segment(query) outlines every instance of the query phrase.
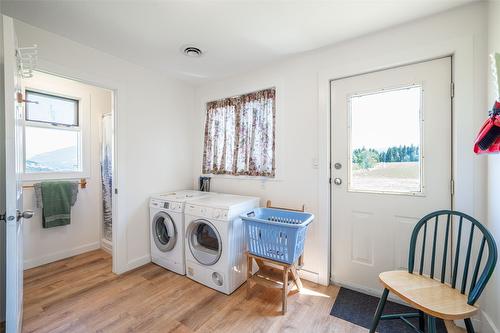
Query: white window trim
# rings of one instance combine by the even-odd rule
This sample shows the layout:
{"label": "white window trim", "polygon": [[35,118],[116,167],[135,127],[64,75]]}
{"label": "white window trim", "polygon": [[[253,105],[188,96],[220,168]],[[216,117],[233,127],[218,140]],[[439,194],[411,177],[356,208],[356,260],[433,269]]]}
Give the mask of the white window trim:
{"label": "white window trim", "polygon": [[[35,84],[29,84],[22,88],[26,96],[26,90],[51,95],[77,100],[79,109],[78,116],[78,127],[55,126],[45,123],[25,120],[25,108],[23,111],[23,151],[22,162],[23,171],[21,176],[22,182],[31,182],[45,180],[62,180],[71,179],[90,178],[91,162],[91,140],[90,136],[91,130],[90,126],[91,122],[91,107],[90,109],[91,96],[87,93],[83,93],[77,89],[65,87],[52,88],[48,90]],[[28,123],[33,127],[46,128],[54,128],[62,130],[75,131],[80,131],[79,141],[81,149],[79,158],[81,162],[82,170],[77,172],[49,172],[29,173],[25,172],[26,160],[26,145],[25,128]]]}

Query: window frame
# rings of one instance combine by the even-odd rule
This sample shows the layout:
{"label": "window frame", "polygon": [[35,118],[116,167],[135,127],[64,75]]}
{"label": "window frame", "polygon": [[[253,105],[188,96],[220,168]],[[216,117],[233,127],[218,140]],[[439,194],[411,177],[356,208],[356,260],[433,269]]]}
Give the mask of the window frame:
{"label": "window frame", "polygon": [[78,99],[52,94],[47,93],[33,90],[34,89],[25,89],[25,94],[26,100],[30,101],[30,95],[33,94],[42,95],[56,99],[69,101],[76,102],[76,124],[73,125],[47,121],[37,120],[32,120],[27,118],[28,111],[28,107],[33,104],[29,102],[25,105],[25,109],[24,118],[27,123],[33,124],[29,126],[39,126],[35,124],[43,123],[54,126],[63,127],[75,127],[80,128],[80,102]]}
{"label": "window frame", "polygon": [[[29,83],[23,87],[24,96],[27,96],[27,92],[37,93],[64,99],[68,99],[77,101],[77,125],[69,125],[40,121],[26,120],[26,104],[23,108],[22,129],[23,141],[22,164],[22,172],[21,179],[25,182],[30,182],[44,180],[58,180],[69,179],[90,178],[90,164],[91,166],[90,155],[90,94],[84,92],[80,89],[76,89],[71,87],[40,87],[39,83]],[[78,132],[78,158],[80,170],[76,171],[50,172],[26,172],[26,127],[51,129]]]}
{"label": "window frame", "polygon": [[[401,196],[426,197],[426,190],[424,173],[425,166],[424,141],[424,97],[425,91],[424,86],[424,82],[412,82],[410,83],[397,85],[353,93],[348,95],[346,102],[348,106],[347,111],[348,113],[347,117],[348,125],[347,123],[348,136],[347,140],[348,156],[347,178],[348,182],[347,187],[347,192],[354,193],[392,195]],[[411,88],[418,87],[421,89],[420,99],[419,116],[419,165],[420,191],[403,191],[365,190],[352,188],[352,154],[353,150],[351,137],[352,135],[352,112],[351,99],[354,97],[359,97],[381,93],[402,90]]]}

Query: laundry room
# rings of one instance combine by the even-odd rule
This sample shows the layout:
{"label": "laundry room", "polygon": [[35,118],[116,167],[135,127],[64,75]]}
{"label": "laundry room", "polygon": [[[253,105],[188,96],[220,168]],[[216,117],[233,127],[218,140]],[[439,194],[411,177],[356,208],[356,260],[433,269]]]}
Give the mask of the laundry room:
{"label": "laundry room", "polygon": [[254,1],[126,1],[0,0],[0,24],[0,160],[0,333],[34,332],[271,332],[498,333],[500,328],[498,250],[500,211],[497,204],[500,142],[500,2],[493,0]]}

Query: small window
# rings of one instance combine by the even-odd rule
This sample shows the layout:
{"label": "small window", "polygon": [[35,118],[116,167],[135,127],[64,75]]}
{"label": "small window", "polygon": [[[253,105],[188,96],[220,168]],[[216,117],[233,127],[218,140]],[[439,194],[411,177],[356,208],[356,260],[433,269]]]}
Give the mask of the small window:
{"label": "small window", "polygon": [[71,173],[82,172],[82,141],[79,117],[79,100],[27,90],[26,94],[27,100],[25,112],[25,158],[24,169],[26,174]]}
{"label": "small window", "polygon": [[47,94],[31,91],[26,91],[27,100],[31,102],[26,104],[26,121],[34,121],[54,124],[55,125],[78,126],[78,100],[71,99]]}
{"label": "small window", "polygon": [[348,100],[350,112],[350,152],[351,156],[349,186],[349,191],[374,192],[382,192],[406,194],[416,194],[423,191],[422,178],[421,145],[421,111],[422,87],[418,85],[350,96]]}
{"label": "small window", "polygon": [[203,174],[216,174],[275,177],[275,89],[272,88],[256,92],[224,99],[207,103],[203,163]]}

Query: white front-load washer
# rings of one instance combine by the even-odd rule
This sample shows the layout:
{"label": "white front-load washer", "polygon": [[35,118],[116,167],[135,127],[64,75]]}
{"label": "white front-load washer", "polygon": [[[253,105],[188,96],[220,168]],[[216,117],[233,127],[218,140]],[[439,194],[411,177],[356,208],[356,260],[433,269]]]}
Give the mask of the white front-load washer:
{"label": "white front-load washer", "polygon": [[239,215],[258,207],[260,198],[223,194],[214,196],[199,198],[186,203],[185,214],[186,240],[185,248],[186,262],[186,275],[190,278],[209,287],[229,295],[240,286],[246,279],[246,270],[244,254],[245,249],[244,228],[243,223]]}
{"label": "white front-load washer", "polygon": [[181,190],[152,196],[150,200],[150,218],[151,258],[152,262],[179,274],[185,275],[184,234],[185,229],[184,224],[184,212],[185,204],[191,199],[214,195],[214,193],[189,190]]}

